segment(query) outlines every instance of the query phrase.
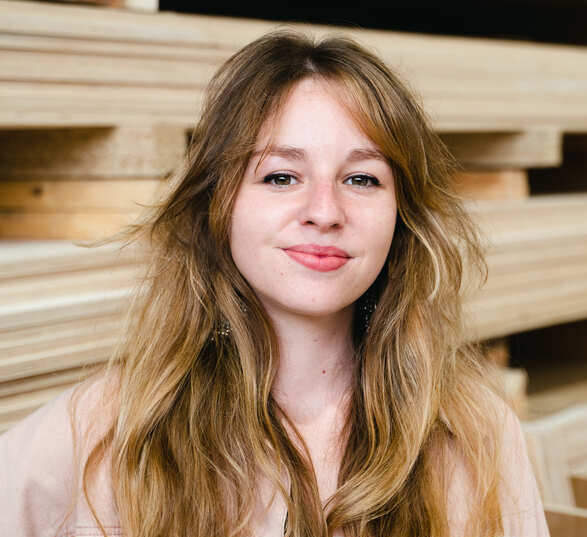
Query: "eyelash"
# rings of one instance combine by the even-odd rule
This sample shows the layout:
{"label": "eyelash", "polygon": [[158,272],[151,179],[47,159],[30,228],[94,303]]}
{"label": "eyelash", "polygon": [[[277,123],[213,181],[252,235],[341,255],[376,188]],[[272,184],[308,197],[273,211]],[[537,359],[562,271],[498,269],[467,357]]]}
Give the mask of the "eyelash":
{"label": "eyelash", "polygon": [[[284,173],[274,173],[266,176],[262,181],[266,184],[271,184],[274,186],[281,187],[292,186],[290,185],[279,185],[271,182],[276,178],[283,177],[287,177],[292,178],[297,180],[293,175]],[[353,178],[367,179],[367,180],[371,181],[371,186],[375,187],[380,186],[380,182],[374,177],[369,175],[363,174],[357,174],[349,176],[345,180],[345,182]],[[353,185],[363,188],[366,188],[370,185]]]}
{"label": "eyelash", "polygon": [[270,174],[266,176],[263,180],[264,183],[279,187],[292,186],[290,185],[281,185],[273,183],[271,181],[276,178],[283,177],[287,177],[295,179],[294,175],[283,173],[273,173],[275,174]]}
{"label": "eyelash", "polygon": [[[356,174],[348,177],[348,178],[344,180],[346,181],[353,178],[367,179],[365,180],[371,181],[371,186],[377,187],[381,184],[378,179],[372,176],[364,174]],[[367,186],[363,185],[354,185],[357,186],[363,187],[365,188]]]}

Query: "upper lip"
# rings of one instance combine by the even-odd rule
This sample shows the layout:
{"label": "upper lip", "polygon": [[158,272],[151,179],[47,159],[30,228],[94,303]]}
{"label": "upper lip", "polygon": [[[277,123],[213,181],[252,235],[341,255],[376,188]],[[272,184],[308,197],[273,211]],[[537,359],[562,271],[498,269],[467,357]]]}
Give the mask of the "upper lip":
{"label": "upper lip", "polygon": [[351,256],[345,251],[339,248],[332,246],[322,246],[314,244],[302,244],[298,245],[294,245],[284,249],[289,250],[305,253],[322,256],[334,256],[339,257],[350,258]]}

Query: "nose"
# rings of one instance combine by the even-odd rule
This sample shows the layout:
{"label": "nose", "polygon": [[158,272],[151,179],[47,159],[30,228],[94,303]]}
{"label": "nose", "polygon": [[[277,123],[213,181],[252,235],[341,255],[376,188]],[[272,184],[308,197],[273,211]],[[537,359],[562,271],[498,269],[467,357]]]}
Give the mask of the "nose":
{"label": "nose", "polygon": [[345,223],[346,219],[343,204],[340,198],[340,194],[336,189],[336,185],[331,181],[315,181],[307,191],[300,213],[300,221],[305,225],[315,225],[318,229],[326,231],[339,228]]}

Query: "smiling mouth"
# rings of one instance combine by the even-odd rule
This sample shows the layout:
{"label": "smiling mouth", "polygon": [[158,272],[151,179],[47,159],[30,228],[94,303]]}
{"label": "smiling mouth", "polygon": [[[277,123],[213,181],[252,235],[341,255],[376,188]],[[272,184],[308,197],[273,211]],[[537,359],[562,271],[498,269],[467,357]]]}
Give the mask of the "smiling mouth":
{"label": "smiling mouth", "polygon": [[301,245],[284,249],[285,253],[296,262],[313,270],[321,272],[327,272],[337,270],[347,263],[351,257],[344,251],[334,247],[323,247],[315,245]]}

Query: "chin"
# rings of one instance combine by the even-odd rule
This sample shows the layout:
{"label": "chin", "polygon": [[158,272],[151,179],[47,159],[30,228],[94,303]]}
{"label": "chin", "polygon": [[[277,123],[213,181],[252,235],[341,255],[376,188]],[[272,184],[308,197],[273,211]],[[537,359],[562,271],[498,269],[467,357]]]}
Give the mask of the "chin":
{"label": "chin", "polygon": [[273,310],[276,308],[287,313],[304,317],[321,318],[345,313],[350,308],[352,308],[353,303],[346,304],[327,302],[306,302],[302,303],[298,302],[289,302],[273,303],[271,309]]}

